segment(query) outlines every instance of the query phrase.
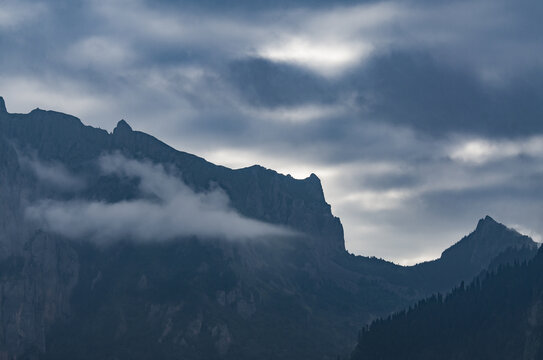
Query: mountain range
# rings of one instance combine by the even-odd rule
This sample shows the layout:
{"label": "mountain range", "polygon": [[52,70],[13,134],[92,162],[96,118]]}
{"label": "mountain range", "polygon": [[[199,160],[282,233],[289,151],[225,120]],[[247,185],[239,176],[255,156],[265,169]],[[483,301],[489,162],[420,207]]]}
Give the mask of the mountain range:
{"label": "mountain range", "polygon": [[84,125],[78,118],[58,112],[36,109],[27,114],[10,114],[0,97],[0,359],[331,359],[350,353],[356,344],[358,330],[373,320],[401,310],[434,293],[448,291],[509,263],[527,261],[538,253],[533,240],[487,217],[480,220],[473,232],[443,252],[438,260],[405,267],[372,257],[354,256],[345,249],[342,225],[325,200],[321,182],[315,174],[301,180],[258,166],[233,170],[173,148],[147,134],[135,131],[122,119],[112,133]]}
{"label": "mountain range", "polygon": [[360,333],[358,344],[350,359],[354,360],[369,359],[373,360],[412,359],[422,360],[431,359],[457,360],[472,359],[502,359],[537,360],[543,358],[543,253],[541,249],[534,259],[501,266],[494,272],[481,276],[467,286],[463,283],[446,296],[436,295],[424,299],[408,310],[399,312],[386,318],[374,322]]}

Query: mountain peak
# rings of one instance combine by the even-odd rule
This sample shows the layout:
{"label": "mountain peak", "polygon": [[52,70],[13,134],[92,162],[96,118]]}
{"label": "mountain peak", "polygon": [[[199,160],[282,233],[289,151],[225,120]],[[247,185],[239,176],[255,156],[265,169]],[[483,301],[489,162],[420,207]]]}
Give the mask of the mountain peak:
{"label": "mountain peak", "polygon": [[133,131],[131,126],[123,119],[118,122],[116,127],[113,132],[115,134],[119,134],[132,132]]}
{"label": "mountain peak", "polygon": [[0,97],[0,113],[7,113],[7,111],[4,99],[1,95]]}
{"label": "mountain peak", "polygon": [[494,258],[508,249],[523,249],[521,248],[533,249],[536,245],[532,239],[515,231],[496,221],[491,216],[487,216],[478,222],[476,229],[470,234],[443,252],[441,258],[447,261],[453,261],[457,263],[462,259],[467,263],[480,269],[487,267]]}
{"label": "mountain peak", "polygon": [[483,220],[484,220],[484,221],[497,223],[493,218],[488,215],[487,214]]}
{"label": "mountain peak", "polygon": [[506,226],[498,222],[491,217],[487,215],[482,219],[480,219],[477,225],[476,230],[481,230],[490,227],[495,227],[497,226],[502,227],[506,228],[504,227]]}
{"label": "mountain peak", "polygon": [[320,184],[321,182],[317,175],[316,175],[313,173],[311,173],[309,177],[306,179],[309,180],[313,182],[319,183]]}

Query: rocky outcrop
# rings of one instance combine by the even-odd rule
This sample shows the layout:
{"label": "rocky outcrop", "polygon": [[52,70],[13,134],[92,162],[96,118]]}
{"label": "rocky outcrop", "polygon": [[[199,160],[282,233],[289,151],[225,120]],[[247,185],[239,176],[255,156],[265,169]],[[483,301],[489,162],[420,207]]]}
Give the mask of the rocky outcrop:
{"label": "rocky outcrop", "polygon": [[4,99],[0,95],[0,113],[7,113],[7,111]]}

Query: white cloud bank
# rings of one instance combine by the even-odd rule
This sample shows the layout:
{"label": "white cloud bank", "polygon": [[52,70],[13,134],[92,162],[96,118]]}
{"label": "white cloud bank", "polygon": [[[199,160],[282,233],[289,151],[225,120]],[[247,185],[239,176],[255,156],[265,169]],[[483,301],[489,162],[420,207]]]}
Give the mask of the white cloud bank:
{"label": "white cloud bank", "polygon": [[41,161],[35,156],[30,157],[19,154],[19,163],[24,167],[29,169],[36,177],[39,181],[62,191],[75,191],[83,189],[85,186],[85,182],[82,178],[72,175],[61,163],[55,162],[51,162],[49,163]]}
{"label": "white cloud bank", "polygon": [[226,194],[219,188],[197,194],[177,177],[173,175],[160,165],[128,159],[119,154],[103,156],[99,162],[100,170],[105,174],[139,179],[139,189],[143,198],[110,203],[99,201],[77,200],[67,201],[45,200],[33,204],[26,209],[27,218],[54,232],[73,239],[89,239],[101,243],[124,239],[144,242],[169,240],[180,237],[195,236],[202,238],[223,238],[231,240],[241,240],[265,237],[290,236],[295,233],[282,227],[243,217],[229,206],[229,200]]}
{"label": "white cloud bank", "polygon": [[500,140],[478,139],[468,140],[453,147],[450,153],[450,157],[455,161],[478,165],[484,164],[488,162],[506,159],[524,155],[530,157],[539,158],[543,157],[543,136],[532,136],[534,137],[523,138],[515,140]]}

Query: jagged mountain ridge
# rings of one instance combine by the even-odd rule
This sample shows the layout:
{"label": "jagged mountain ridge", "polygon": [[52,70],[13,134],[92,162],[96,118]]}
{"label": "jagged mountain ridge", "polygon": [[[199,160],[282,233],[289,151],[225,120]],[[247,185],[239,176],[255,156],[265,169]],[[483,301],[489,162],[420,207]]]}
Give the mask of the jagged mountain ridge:
{"label": "jagged mountain ridge", "polygon": [[[175,150],[151,136],[131,129],[125,121],[120,121],[113,133],[83,125],[79,119],[69,115],[37,109],[28,114],[0,113],[0,200],[0,223],[2,283],[1,323],[0,350],[8,357],[25,355],[36,358],[106,358],[113,354],[119,358],[147,358],[152,355],[167,359],[183,354],[186,358],[263,359],[335,358],[336,354],[349,352],[355,341],[356,330],[372,319],[399,309],[434,291],[451,289],[457,282],[474,277],[482,268],[442,267],[402,267],[377,259],[351,255],[345,252],[342,227],[325,200],[319,179],[313,175],[301,181],[258,166],[234,170],[212,164],[197,156]],[[138,196],[131,184],[95,173],[95,163],[103,153],[120,152],[127,157],[177,167],[185,183],[196,191],[206,191],[213,182],[226,191],[235,210],[248,217],[293,228],[307,235],[272,243],[230,243],[222,241],[201,241],[193,238],[159,244],[135,244],[122,242],[106,247],[97,247],[88,242],[70,240],[27,224],[24,217],[25,203],[30,199],[48,198],[69,199],[75,197],[113,202]],[[87,179],[87,188],[71,193],[59,192],[43,186],[20,162],[20,154],[36,155],[41,161],[58,163]],[[514,244],[520,247],[526,242],[503,228],[498,233],[510,240],[493,247],[480,260],[486,264]],[[525,253],[514,252],[512,258],[529,257],[535,252],[530,244]],[[453,256],[461,265],[472,254],[468,251]]]}
{"label": "jagged mountain ridge", "polygon": [[[235,208],[243,214],[272,223],[281,223],[316,236],[328,236],[328,241],[319,244],[337,249],[344,249],[342,228],[338,218],[333,217],[329,205],[325,202],[320,180],[314,175],[302,180],[297,180],[289,176],[282,176],[274,171],[257,166],[236,170],[214,165],[194,155],[175,150],[151,136],[131,129],[124,120],[120,122],[111,135],[104,130],[84,126],[79,119],[64,114],[36,109],[27,115],[5,113],[0,119],[4,137],[16,140],[17,145],[23,149],[27,146],[39,153],[41,159],[45,161],[53,159],[61,162],[69,168],[75,169],[86,166],[104,152],[117,150],[128,153],[135,158],[145,158],[156,162],[173,164],[180,170],[186,183],[198,190],[206,190],[211,182],[219,183],[228,194]],[[278,192],[271,194],[261,189],[271,189],[278,188]],[[34,148],[31,144],[43,144],[38,148]],[[294,203],[294,197],[302,201]],[[44,121],[44,119],[54,119],[54,121]],[[311,218],[304,215],[311,214]]]}

